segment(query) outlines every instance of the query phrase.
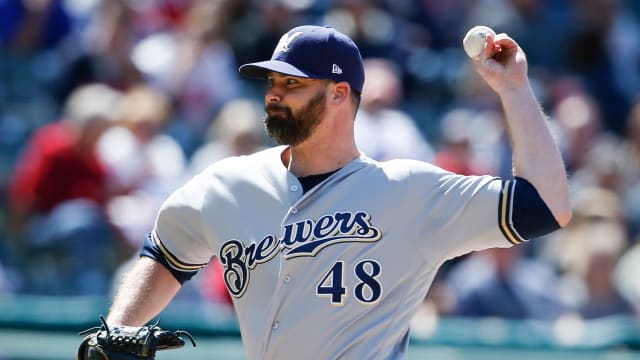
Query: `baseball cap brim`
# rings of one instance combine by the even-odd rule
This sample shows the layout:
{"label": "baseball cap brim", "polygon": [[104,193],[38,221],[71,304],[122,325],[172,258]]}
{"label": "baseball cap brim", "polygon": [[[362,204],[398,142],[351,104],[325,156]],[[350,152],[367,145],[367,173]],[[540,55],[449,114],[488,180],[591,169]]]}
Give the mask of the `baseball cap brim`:
{"label": "baseball cap brim", "polygon": [[286,62],[277,60],[268,60],[259,62],[251,63],[240,66],[239,72],[246,77],[258,79],[266,79],[269,72],[276,72],[289,75],[308,78],[319,78],[318,76],[308,72],[303,71]]}

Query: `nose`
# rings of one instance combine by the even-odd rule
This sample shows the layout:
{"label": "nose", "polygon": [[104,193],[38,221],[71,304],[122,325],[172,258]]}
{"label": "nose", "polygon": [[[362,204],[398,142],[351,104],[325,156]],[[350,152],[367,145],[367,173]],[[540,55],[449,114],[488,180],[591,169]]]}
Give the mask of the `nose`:
{"label": "nose", "polygon": [[280,102],[282,95],[277,86],[276,86],[271,85],[267,90],[265,96],[265,103],[267,104]]}

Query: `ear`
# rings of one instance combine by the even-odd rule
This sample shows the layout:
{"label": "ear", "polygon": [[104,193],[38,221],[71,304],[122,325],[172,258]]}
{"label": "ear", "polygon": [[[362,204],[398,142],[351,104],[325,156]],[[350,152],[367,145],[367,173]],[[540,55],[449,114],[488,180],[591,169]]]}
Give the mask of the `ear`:
{"label": "ear", "polygon": [[347,82],[339,82],[334,85],[333,89],[333,93],[331,98],[331,102],[335,104],[340,104],[344,102],[349,99],[349,95],[351,90]]}

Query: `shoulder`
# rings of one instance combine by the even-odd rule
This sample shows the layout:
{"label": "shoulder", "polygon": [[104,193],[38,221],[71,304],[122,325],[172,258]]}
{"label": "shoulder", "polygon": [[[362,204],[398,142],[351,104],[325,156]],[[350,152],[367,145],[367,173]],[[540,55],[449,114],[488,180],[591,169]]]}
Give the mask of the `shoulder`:
{"label": "shoulder", "polygon": [[[251,191],[246,191],[247,189],[267,186],[269,171],[278,172],[277,165],[281,151],[277,148],[271,148],[252,155],[225,158],[212,164],[204,170],[193,177],[183,185],[174,191],[162,204],[158,217],[158,222],[164,224],[173,224],[180,222],[195,224],[203,212],[211,209],[213,204],[217,211],[225,211],[228,206],[234,206],[241,197],[246,198]],[[286,172],[281,163],[279,171]],[[275,166],[277,170],[272,170]]]}
{"label": "shoulder", "polygon": [[283,149],[282,147],[273,147],[248,155],[226,157],[211,164],[195,175],[178,191],[187,192],[191,194],[200,194],[200,197],[206,197],[215,194],[222,196],[238,190],[238,187],[248,186],[259,187],[263,186],[271,179],[278,179],[286,176],[287,170],[281,162],[280,155]]}
{"label": "shoulder", "polygon": [[438,176],[455,175],[433,164],[419,160],[407,159],[395,159],[382,162],[375,162],[380,169],[385,172],[391,174],[395,174],[407,176]]}
{"label": "shoulder", "polygon": [[280,155],[285,148],[281,146],[273,147],[248,155],[234,156],[226,157],[213,163],[200,172],[196,177],[244,177],[246,176],[255,177],[257,172],[264,172],[281,170],[285,170],[284,166],[281,161]]}
{"label": "shoulder", "polygon": [[417,160],[401,159],[382,162],[377,162],[378,167],[384,172],[385,176],[392,180],[401,180],[407,183],[410,189],[418,191],[429,191],[446,192],[454,190],[456,192],[474,194],[480,191],[488,190],[489,192],[496,193],[500,192],[502,181],[499,177],[488,175],[464,175],[453,173],[433,164]]}
{"label": "shoulder", "polygon": [[360,175],[365,177],[369,183],[375,179],[391,184],[396,184],[408,189],[412,189],[416,186],[420,188],[434,188],[444,178],[453,174],[444,170],[437,166],[423,161],[407,159],[397,159],[385,161],[378,161],[367,157],[363,155],[360,160],[364,164],[363,168],[359,171]]}

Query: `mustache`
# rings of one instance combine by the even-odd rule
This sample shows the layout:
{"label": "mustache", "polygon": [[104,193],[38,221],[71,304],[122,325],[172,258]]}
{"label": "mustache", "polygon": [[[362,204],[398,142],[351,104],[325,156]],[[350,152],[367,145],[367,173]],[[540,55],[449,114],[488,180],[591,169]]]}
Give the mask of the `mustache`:
{"label": "mustache", "polygon": [[276,111],[286,111],[284,112],[290,111],[289,108],[289,107],[283,105],[271,103],[272,104],[267,104],[265,107],[265,112]]}

